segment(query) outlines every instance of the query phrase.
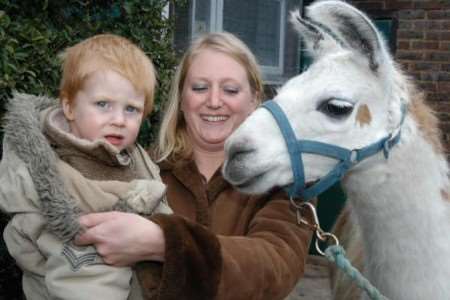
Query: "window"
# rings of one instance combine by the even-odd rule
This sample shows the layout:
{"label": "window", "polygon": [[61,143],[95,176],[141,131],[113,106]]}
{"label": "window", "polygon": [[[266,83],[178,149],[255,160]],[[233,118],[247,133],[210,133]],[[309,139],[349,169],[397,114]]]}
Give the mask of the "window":
{"label": "window", "polygon": [[266,83],[271,84],[281,84],[289,77],[298,72],[298,37],[287,21],[289,11],[301,6],[302,1],[286,0],[193,0],[189,2],[188,12],[182,17],[183,12],[175,10],[177,17],[189,28],[183,30],[182,25],[178,24],[176,32],[176,42],[183,50],[188,41],[182,41],[182,34],[187,34],[190,40],[205,32],[226,31],[233,33],[246,43],[256,56],[263,72]]}

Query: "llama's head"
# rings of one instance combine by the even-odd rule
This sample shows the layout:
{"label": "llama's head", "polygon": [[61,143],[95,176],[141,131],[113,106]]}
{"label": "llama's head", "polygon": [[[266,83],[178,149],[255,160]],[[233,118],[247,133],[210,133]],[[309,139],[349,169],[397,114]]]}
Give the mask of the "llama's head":
{"label": "llama's head", "polygon": [[[300,34],[314,61],[306,71],[290,80],[282,87],[274,100],[284,111],[298,139],[318,141],[335,145],[350,149],[357,149],[368,145],[394,131],[400,124],[402,102],[406,101],[399,73],[396,69],[382,37],[368,17],[353,7],[340,1],[319,1],[308,7],[304,19],[295,11],[291,16],[292,22]],[[262,193],[275,186],[287,186],[293,181],[290,161],[286,145],[279,128],[270,112],[263,108],[259,108],[230,136],[225,146],[227,158],[223,168],[225,178],[244,192],[253,193]],[[336,164],[336,160],[312,154],[302,154],[306,181],[310,182],[315,181],[327,174]]]}

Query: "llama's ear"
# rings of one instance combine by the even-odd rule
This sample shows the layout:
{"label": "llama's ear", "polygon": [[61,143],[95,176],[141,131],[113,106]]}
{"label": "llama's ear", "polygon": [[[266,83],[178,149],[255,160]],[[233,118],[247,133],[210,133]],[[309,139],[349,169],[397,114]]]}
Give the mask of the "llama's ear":
{"label": "llama's ear", "polygon": [[327,32],[323,30],[320,25],[307,19],[301,17],[299,10],[295,10],[290,13],[290,21],[294,27],[300,35],[305,45],[306,49],[310,54],[312,58],[316,59],[326,52],[330,51],[330,50],[340,46],[339,40],[337,40]]}
{"label": "llama's ear", "polygon": [[368,60],[369,66],[372,71],[376,72],[381,64],[388,54],[387,49],[381,36],[371,20],[363,13],[347,3],[340,1],[319,1],[309,6],[306,13],[307,17],[313,22],[319,23],[333,32],[336,37],[341,41],[345,48],[363,55]]}

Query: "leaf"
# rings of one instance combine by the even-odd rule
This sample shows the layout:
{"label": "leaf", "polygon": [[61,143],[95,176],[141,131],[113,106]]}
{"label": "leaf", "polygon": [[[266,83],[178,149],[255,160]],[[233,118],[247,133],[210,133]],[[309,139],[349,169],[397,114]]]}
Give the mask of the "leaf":
{"label": "leaf", "polygon": [[32,76],[30,77],[36,77],[36,73],[30,70],[25,70],[24,73],[26,73],[30,75]]}

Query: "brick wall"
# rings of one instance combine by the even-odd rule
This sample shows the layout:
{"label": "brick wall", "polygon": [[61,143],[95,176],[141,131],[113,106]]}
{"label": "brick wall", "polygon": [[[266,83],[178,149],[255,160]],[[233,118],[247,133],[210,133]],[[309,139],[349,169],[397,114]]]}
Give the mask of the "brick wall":
{"label": "brick wall", "polygon": [[443,133],[443,141],[447,148],[448,157],[450,161],[450,0],[354,0],[350,2],[366,12],[372,18],[391,18],[396,20],[396,34],[395,57],[409,74],[415,77],[419,85],[427,93],[427,100],[436,111],[440,119]]}

